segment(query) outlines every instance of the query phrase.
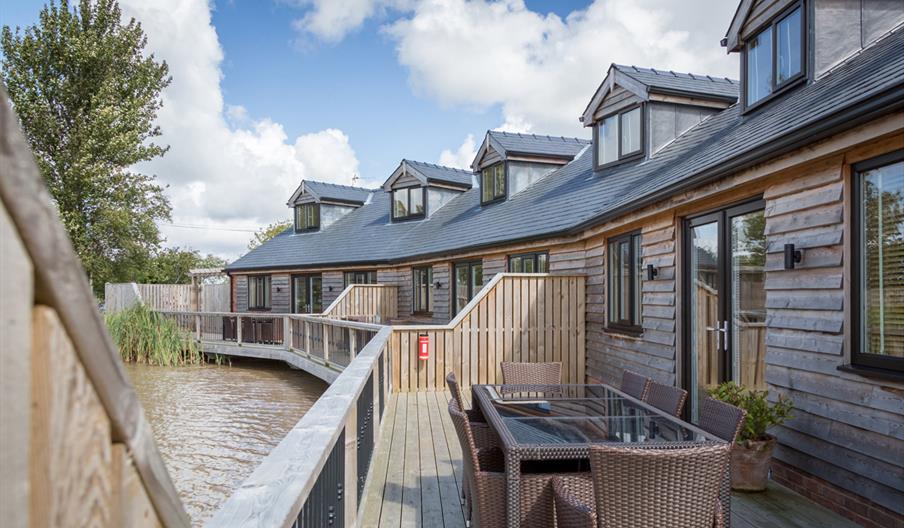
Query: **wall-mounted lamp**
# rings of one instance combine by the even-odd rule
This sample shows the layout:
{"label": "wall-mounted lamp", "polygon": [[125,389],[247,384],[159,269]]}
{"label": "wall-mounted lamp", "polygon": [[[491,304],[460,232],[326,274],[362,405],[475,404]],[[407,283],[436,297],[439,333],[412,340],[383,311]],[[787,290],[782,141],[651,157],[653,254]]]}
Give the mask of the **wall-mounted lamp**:
{"label": "wall-mounted lamp", "polygon": [[435,290],[436,289],[440,289],[442,288],[442,284],[441,282],[437,280],[434,285]]}
{"label": "wall-mounted lamp", "polygon": [[328,286],[328,291],[331,292],[333,291],[333,286]]}
{"label": "wall-mounted lamp", "polygon": [[802,261],[802,250],[795,250],[795,244],[784,244],[784,269],[788,270],[795,269],[795,265]]}
{"label": "wall-mounted lamp", "polygon": [[277,286],[276,288],[276,292],[279,292],[277,293],[281,292],[281,287]]}
{"label": "wall-mounted lamp", "polygon": [[658,269],[652,264],[648,264],[646,268],[647,274],[647,280],[654,280],[655,278],[658,274]]}

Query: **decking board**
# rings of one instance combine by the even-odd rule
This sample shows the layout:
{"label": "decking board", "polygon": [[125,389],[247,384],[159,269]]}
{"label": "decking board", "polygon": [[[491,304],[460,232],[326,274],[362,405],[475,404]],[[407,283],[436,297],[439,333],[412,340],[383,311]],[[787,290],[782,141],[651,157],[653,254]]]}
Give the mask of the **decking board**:
{"label": "decking board", "polygon": [[[361,525],[367,527],[441,527],[461,528],[465,526],[464,512],[460,502],[463,475],[461,449],[447,410],[450,392],[393,393],[388,401],[387,418],[382,429],[364,499]],[[771,483],[768,492],[755,494],[734,494],[732,502],[732,528],[800,528],[816,526],[823,528],[852,528],[856,525],[794,492]]]}

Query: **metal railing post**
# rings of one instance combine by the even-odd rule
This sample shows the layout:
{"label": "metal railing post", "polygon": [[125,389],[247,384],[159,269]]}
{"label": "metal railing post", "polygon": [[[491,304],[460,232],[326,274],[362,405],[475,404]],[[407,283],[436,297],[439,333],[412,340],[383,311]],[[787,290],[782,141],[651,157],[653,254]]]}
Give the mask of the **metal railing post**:
{"label": "metal railing post", "polygon": [[356,344],[357,338],[356,340],[357,331],[353,328],[348,328],[349,336],[349,356],[350,360],[354,358],[356,354],[357,349]]}

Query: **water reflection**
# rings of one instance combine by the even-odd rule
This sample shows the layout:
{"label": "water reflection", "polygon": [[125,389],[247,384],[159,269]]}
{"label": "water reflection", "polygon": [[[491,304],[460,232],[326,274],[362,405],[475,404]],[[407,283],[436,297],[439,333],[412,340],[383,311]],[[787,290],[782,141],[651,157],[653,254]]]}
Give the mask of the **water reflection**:
{"label": "water reflection", "polygon": [[194,525],[201,525],[242,482],[313,404],[326,388],[326,384],[304,372],[292,370],[280,363],[254,360],[240,360],[227,367],[211,365],[171,368],[128,364],[126,368],[135,387],[166,465]]}

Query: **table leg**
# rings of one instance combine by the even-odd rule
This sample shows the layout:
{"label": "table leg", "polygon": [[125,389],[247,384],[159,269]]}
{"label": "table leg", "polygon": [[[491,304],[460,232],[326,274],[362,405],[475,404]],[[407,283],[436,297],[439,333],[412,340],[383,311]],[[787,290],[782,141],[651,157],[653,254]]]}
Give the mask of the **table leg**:
{"label": "table leg", "polygon": [[508,452],[505,458],[506,475],[507,505],[507,526],[510,528],[518,528],[520,524],[520,458],[517,453]]}

